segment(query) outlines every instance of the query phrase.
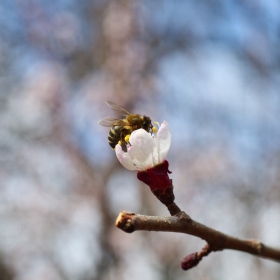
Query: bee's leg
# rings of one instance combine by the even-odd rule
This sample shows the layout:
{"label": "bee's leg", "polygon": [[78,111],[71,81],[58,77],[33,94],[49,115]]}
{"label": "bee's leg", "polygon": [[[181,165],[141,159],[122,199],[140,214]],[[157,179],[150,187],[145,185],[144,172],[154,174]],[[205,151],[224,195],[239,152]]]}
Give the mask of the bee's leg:
{"label": "bee's leg", "polygon": [[132,146],[130,142],[129,143],[130,134],[126,135],[124,139],[126,143],[127,143],[131,146]]}
{"label": "bee's leg", "polygon": [[126,152],[127,152],[127,146],[125,142],[122,142],[121,146],[123,151]]}
{"label": "bee's leg", "polygon": [[122,131],[120,134],[120,137],[121,141],[119,141],[123,143],[122,144],[126,143],[127,145],[127,143],[131,146],[132,146],[130,142],[129,143],[130,134],[125,135]]}

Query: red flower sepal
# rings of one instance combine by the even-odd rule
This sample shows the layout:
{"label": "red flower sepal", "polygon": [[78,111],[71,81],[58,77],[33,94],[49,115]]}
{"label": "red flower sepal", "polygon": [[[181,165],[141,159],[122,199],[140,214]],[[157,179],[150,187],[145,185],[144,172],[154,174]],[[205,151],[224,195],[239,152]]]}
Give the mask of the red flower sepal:
{"label": "red flower sepal", "polygon": [[173,203],[175,198],[174,195],[173,191],[172,180],[170,179],[168,174],[173,173],[168,170],[169,165],[168,161],[164,160],[163,162],[148,169],[143,171],[138,171],[137,176],[138,179],[148,185],[153,193],[161,202],[167,206]]}

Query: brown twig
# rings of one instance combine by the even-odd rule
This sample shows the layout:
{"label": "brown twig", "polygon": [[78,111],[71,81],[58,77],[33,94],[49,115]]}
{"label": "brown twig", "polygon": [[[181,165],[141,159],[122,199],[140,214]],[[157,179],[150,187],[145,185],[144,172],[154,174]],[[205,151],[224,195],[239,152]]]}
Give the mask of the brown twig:
{"label": "brown twig", "polygon": [[280,250],[275,248],[269,247],[257,240],[247,240],[234,237],[225,234],[208,227],[193,220],[184,212],[180,212],[174,216],[168,217],[146,216],[133,213],[130,213],[123,211],[119,215],[116,221],[116,226],[126,232],[129,233],[140,230],[171,232],[177,232],[184,233],[199,237],[208,243],[207,248],[199,253],[194,253],[199,262],[203,256],[207,255],[212,251],[220,251],[226,249],[230,249],[248,253],[279,262],[280,262]]}

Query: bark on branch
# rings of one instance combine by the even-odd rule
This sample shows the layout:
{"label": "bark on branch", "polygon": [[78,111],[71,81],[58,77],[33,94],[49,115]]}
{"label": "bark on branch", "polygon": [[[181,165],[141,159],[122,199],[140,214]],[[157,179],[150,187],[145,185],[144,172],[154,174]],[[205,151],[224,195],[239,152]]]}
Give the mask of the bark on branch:
{"label": "bark on branch", "polygon": [[151,231],[174,232],[186,233],[200,238],[206,241],[208,244],[203,248],[201,252],[192,254],[184,259],[182,263],[182,268],[185,269],[189,269],[188,264],[184,264],[186,268],[183,267],[183,263],[185,259],[189,260],[191,257],[192,267],[198,264],[202,257],[207,255],[212,251],[220,251],[226,249],[230,249],[249,253],[261,257],[280,262],[280,250],[278,249],[267,246],[257,240],[251,240],[241,239],[227,235],[223,233],[192,220],[185,212],[180,212],[173,216],[167,217],[148,216],[122,211],[119,215],[116,221],[116,226],[126,232],[130,233],[141,230]]}

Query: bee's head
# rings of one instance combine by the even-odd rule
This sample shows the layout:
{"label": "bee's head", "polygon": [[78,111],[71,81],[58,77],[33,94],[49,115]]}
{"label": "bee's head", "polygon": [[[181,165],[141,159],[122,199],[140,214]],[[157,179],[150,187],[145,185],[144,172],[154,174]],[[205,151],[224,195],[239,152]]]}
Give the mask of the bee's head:
{"label": "bee's head", "polygon": [[151,119],[149,117],[145,116],[143,116],[143,121],[142,125],[143,129],[144,129],[148,132],[151,131],[149,130],[153,128],[151,127],[153,127],[151,123]]}

